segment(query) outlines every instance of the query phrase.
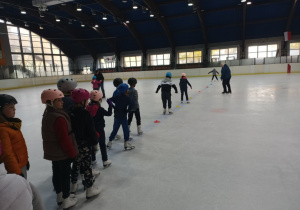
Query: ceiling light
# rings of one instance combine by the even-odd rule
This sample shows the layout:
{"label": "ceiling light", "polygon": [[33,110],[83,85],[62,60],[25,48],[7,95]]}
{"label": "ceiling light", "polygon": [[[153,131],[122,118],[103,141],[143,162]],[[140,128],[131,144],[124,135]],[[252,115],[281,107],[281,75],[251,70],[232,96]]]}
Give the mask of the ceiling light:
{"label": "ceiling light", "polygon": [[102,19],[105,20],[107,20],[107,18],[106,14],[103,14],[103,15]]}
{"label": "ceiling light", "polygon": [[242,3],[247,1],[245,0],[241,0]]}
{"label": "ceiling light", "polygon": [[138,9],[138,8],[137,4],[133,1],[133,9]]}
{"label": "ceiling light", "polygon": [[22,14],[26,14],[26,11],[24,9],[20,7],[20,13]]}
{"label": "ceiling light", "polygon": [[122,0],[122,3],[127,3],[127,0]]}
{"label": "ceiling light", "polygon": [[42,25],[39,25],[39,29],[42,29],[40,30],[44,29]]}
{"label": "ceiling light", "polygon": [[56,22],[60,22],[60,18],[56,16],[55,15]]}
{"label": "ceiling light", "polygon": [[98,28],[100,26],[97,24],[96,23],[94,27]]}
{"label": "ceiling light", "polygon": [[93,10],[91,10],[92,15],[97,15],[95,11]]}
{"label": "ceiling light", "polygon": [[25,27],[29,27],[29,25],[26,21],[25,23],[24,21]]}
{"label": "ceiling light", "polygon": [[193,4],[192,0],[188,0],[188,6],[193,6]]}
{"label": "ceiling light", "polygon": [[82,21],[81,23],[81,27],[85,27],[85,25]]}
{"label": "ceiling light", "polygon": [[7,17],[6,20],[6,24],[13,24],[11,22]]}
{"label": "ceiling light", "polygon": [[131,22],[127,20],[126,22],[127,24]]}
{"label": "ceiling light", "polygon": [[150,17],[154,17],[154,15],[150,10]]}
{"label": "ceiling light", "polygon": [[251,2],[247,2],[248,5],[251,5],[253,3]]}
{"label": "ceiling light", "polygon": [[77,4],[77,6],[76,10],[78,11],[82,11],[81,5],[79,4]]}

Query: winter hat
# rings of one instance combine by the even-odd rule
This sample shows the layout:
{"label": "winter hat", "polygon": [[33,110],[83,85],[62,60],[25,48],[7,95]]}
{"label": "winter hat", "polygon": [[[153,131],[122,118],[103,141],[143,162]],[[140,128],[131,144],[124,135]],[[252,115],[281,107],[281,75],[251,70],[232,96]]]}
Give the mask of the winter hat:
{"label": "winter hat", "polygon": [[120,84],[117,88],[117,90],[120,91],[118,92],[122,94],[126,92],[127,89],[128,91],[128,85],[124,83],[122,84]]}
{"label": "winter hat", "polygon": [[170,77],[171,78],[172,77],[172,73],[171,72],[167,72],[166,75],[166,77]]}

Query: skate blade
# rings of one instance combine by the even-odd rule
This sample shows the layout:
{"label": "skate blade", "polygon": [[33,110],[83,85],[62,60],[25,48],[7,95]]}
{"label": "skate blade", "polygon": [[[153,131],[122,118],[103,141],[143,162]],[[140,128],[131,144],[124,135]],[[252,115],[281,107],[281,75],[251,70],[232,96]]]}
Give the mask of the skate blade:
{"label": "skate blade", "polygon": [[124,148],[124,151],[127,151],[135,149],[135,146],[130,146],[132,147],[128,147]]}
{"label": "skate blade", "polygon": [[108,168],[111,164],[112,163],[108,164],[102,167],[105,169]]}

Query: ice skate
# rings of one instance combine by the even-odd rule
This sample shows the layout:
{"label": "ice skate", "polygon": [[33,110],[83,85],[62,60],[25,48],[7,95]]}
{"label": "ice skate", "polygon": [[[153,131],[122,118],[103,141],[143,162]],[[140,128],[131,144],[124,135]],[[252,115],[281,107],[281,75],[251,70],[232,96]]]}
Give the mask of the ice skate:
{"label": "ice skate", "polygon": [[132,140],[133,138],[131,134],[130,125],[129,126],[129,140]]}
{"label": "ice skate", "polygon": [[103,161],[103,167],[106,168],[110,166],[112,162],[111,160],[105,160],[107,161]]}
{"label": "ice skate", "polygon": [[64,210],[66,210],[73,206],[77,204],[77,199],[78,198],[74,197],[69,196],[69,197],[63,200],[63,205],[62,203],[63,209]]}
{"label": "ice skate", "polygon": [[127,141],[125,141],[124,144],[124,149],[127,150],[131,150],[135,148],[136,147],[132,145]]}
{"label": "ice skate", "polygon": [[223,91],[222,94],[227,94],[228,92],[227,91]]}
{"label": "ice skate", "polygon": [[143,133],[142,128],[141,130],[141,125],[138,125],[137,128],[138,135],[142,135]]}
{"label": "ice skate", "polygon": [[72,183],[70,191],[71,194],[75,194],[78,188],[78,183],[76,182],[77,183]]}
{"label": "ice skate", "polygon": [[86,193],[86,199],[88,199],[92,198],[92,197],[97,195],[100,194],[100,190],[99,188],[94,186],[93,184],[90,188],[87,188]]}
{"label": "ice skate", "polygon": [[96,169],[92,169],[92,174],[95,178],[96,177],[100,175],[100,171]]}
{"label": "ice skate", "polygon": [[187,101],[188,105],[190,102],[191,101]]}
{"label": "ice skate", "polygon": [[122,138],[121,137],[120,135],[116,135],[114,139],[114,140],[118,140]]}
{"label": "ice skate", "polygon": [[60,206],[63,202],[62,192],[61,192],[57,194],[57,196],[56,200],[58,205]]}
{"label": "ice skate", "polygon": [[91,165],[96,165],[97,164],[97,160],[95,160],[91,162],[93,164]]}
{"label": "ice skate", "polygon": [[171,108],[168,109],[169,113],[169,114],[173,114],[173,112]]}
{"label": "ice skate", "polygon": [[112,141],[109,141],[107,144],[107,148],[110,149],[111,149],[112,145]]}
{"label": "ice skate", "polygon": [[166,109],[163,110],[163,115],[167,114],[166,113]]}

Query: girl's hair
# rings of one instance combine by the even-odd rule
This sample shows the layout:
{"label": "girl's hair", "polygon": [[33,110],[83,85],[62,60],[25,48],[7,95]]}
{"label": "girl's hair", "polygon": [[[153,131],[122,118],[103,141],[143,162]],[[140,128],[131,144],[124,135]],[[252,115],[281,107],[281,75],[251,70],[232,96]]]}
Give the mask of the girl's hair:
{"label": "girl's hair", "polygon": [[101,107],[101,105],[102,99],[98,100],[100,101],[95,101],[91,99],[90,102],[91,104],[96,105],[100,107]]}

